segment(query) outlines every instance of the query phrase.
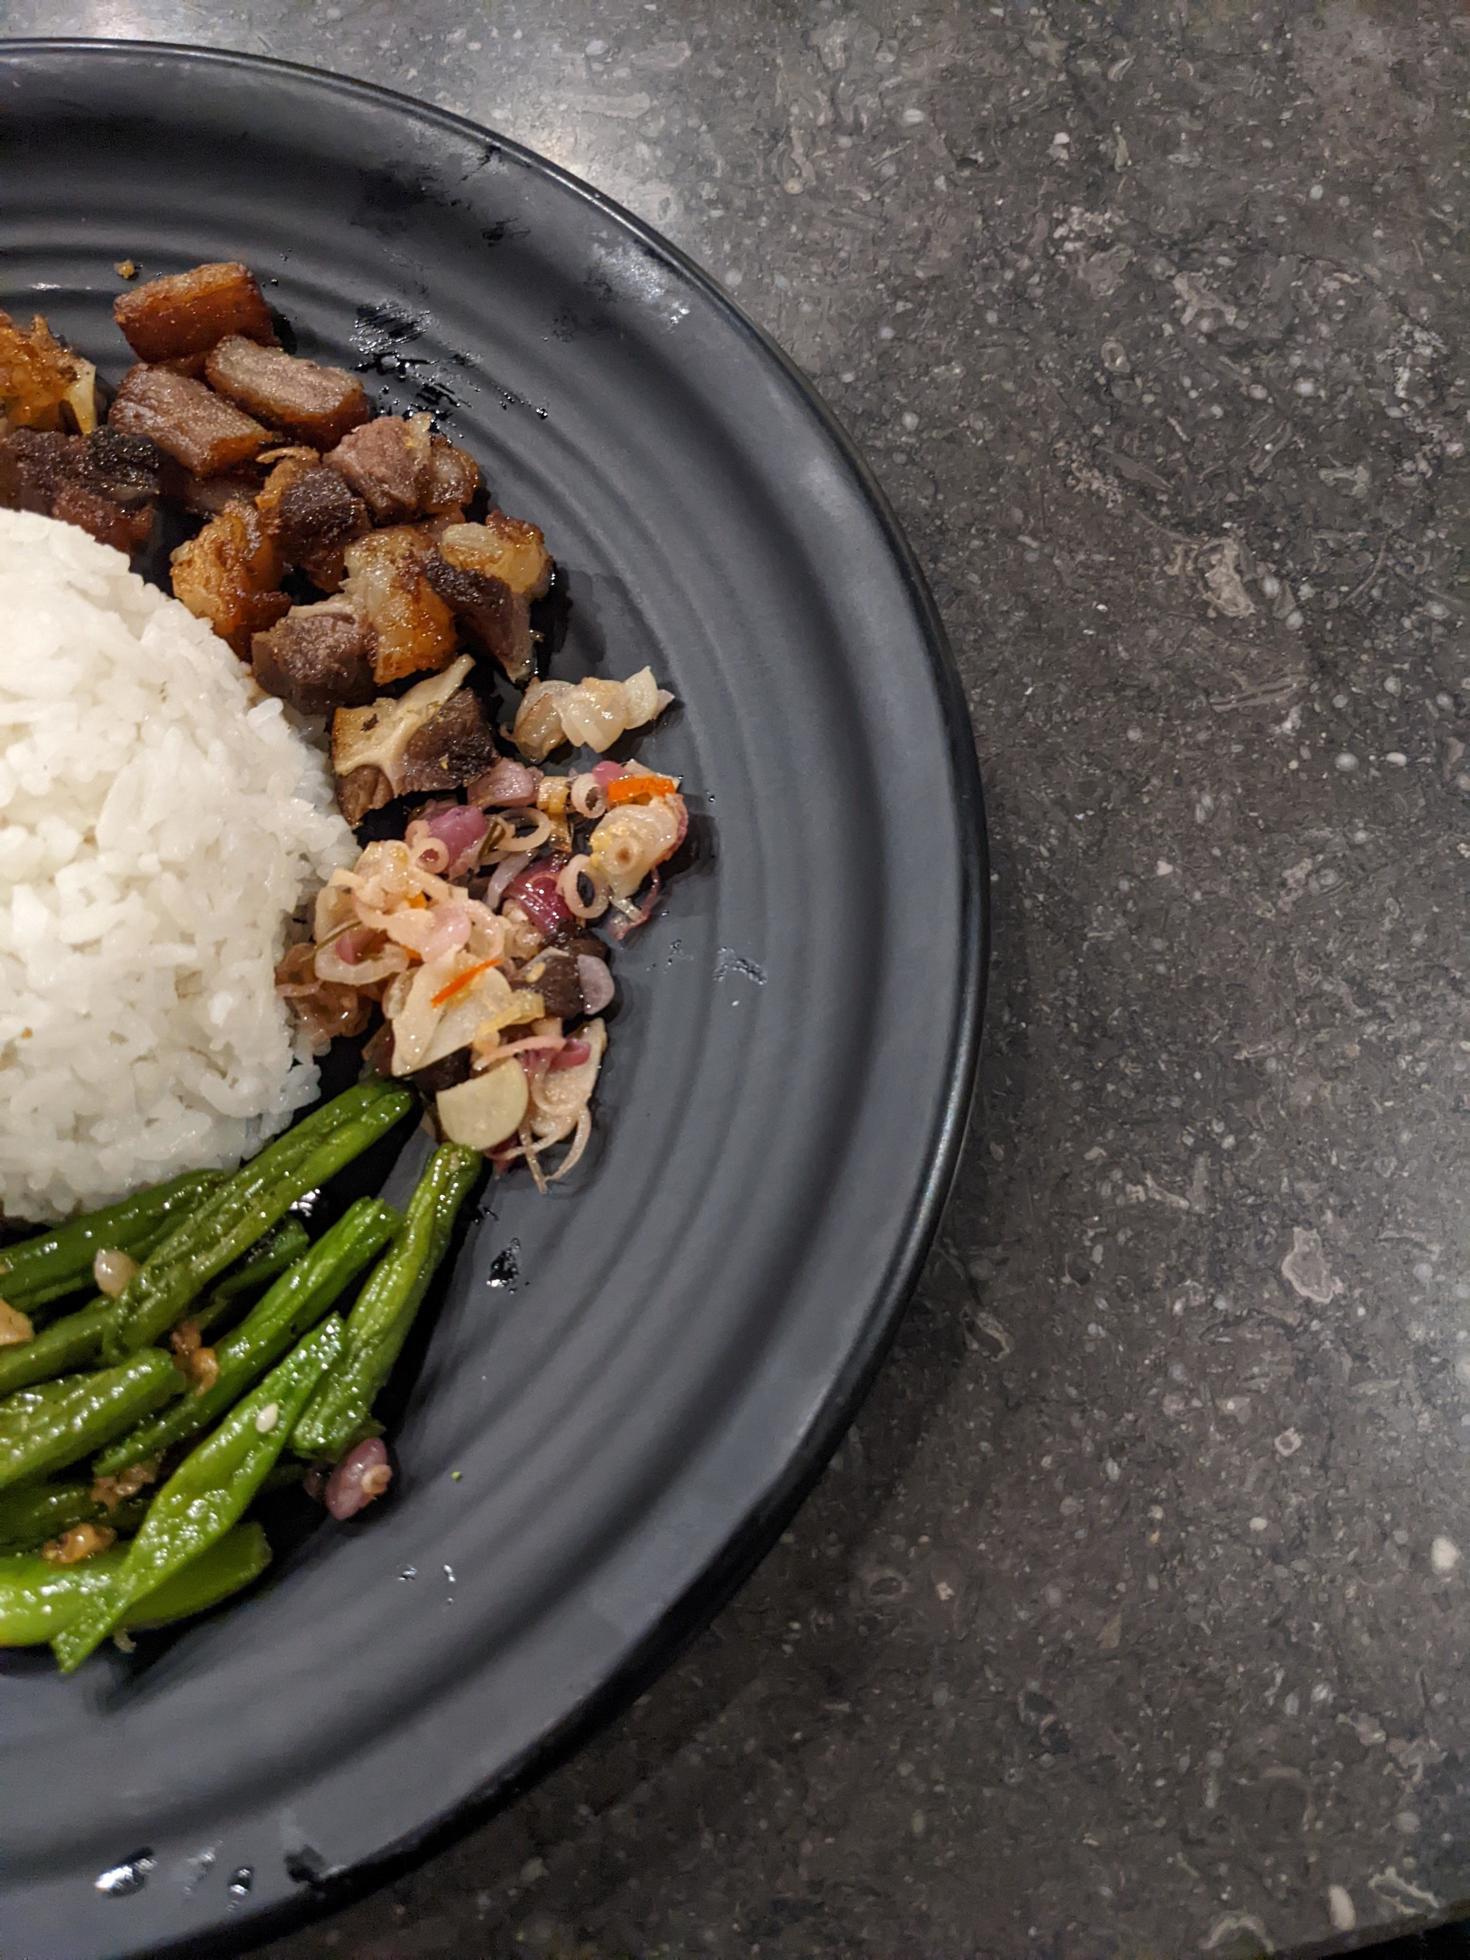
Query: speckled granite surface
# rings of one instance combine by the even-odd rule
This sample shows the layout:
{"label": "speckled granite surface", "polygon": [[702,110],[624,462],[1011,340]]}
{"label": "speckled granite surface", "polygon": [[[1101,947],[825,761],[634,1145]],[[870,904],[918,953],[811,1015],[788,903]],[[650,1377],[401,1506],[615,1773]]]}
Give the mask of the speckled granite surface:
{"label": "speckled granite surface", "polygon": [[708,263],[808,369],[869,452],[934,579],[967,679],[995,830],[997,956],[981,1121],[929,1279],[858,1427],[784,1544],[688,1657],[613,1730],[514,1809],[405,1883],[274,1949],[280,1960],[466,1955],[1018,1958],[1309,1950],[1449,1913],[1470,1894],[1470,1280],[1466,900],[1470,874],[1470,647],[1467,643],[1470,24],[1458,0],[918,0],[837,7],[812,0],[421,0],[421,5],[7,0],[3,29],[203,39],[336,66],[479,116],[598,182]]}

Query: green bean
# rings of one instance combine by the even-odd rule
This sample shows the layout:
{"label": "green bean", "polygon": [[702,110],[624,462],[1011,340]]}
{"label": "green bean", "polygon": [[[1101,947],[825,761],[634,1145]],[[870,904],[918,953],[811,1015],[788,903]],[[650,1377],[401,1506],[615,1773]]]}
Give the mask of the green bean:
{"label": "green bean", "polygon": [[89,1284],[97,1252],[109,1249],[140,1257],[153,1248],[178,1220],[179,1209],[191,1207],[223,1182],[223,1173],[196,1171],[139,1192],[120,1203],[77,1218],[0,1250],[0,1296],[9,1304],[28,1313]]}
{"label": "green bean", "polygon": [[117,1573],[51,1641],[63,1671],[72,1672],[143,1599],[221,1540],[238,1521],[272,1468],[318,1380],[342,1349],[343,1324],[334,1314],[279,1363],[184,1460],[158,1492]]}
{"label": "green bean", "polygon": [[201,1304],[189,1317],[202,1337],[227,1316],[242,1297],[271,1281],[294,1264],[309,1248],[311,1241],[303,1223],[289,1214],[244,1260],[220,1278]]}
{"label": "green bean", "polygon": [[[52,1379],[96,1359],[106,1334],[121,1320],[120,1302],[101,1294],[84,1307],[60,1317],[25,1341],[0,1348],[0,1396]],[[281,1228],[283,1233],[297,1227],[291,1246],[304,1244],[306,1236],[296,1220]],[[219,1287],[226,1288],[247,1270],[241,1267],[239,1274],[228,1274]],[[180,1222],[176,1208],[166,1222],[172,1231]],[[266,1267],[255,1276],[264,1279],[276,1268]]]}
{"label": "green bean", "polygon": [[97,1473],[112,1474],[156,1456],[214,1424],[257,1377],[314,1326],[398,1229],[401,1215],[383,1202],[367,1198],[356,1201],[333,1227],[271,1287],[240,1324],[214,1347],[218,1376],[204,1393],[187,1396],[141,1423],[101,1453],[92,1466]]}
{"label": "green bean", "polygon": [[18,1391],[0,1402],[0,1489],[46,1475],[92,1453],[184,1389],[184,1378],[167,1353],[151,1348],[120,1365],[93,1373],[68,1375],[35,1388]]}
{"label": "green bean", "polygon": [[435,1272],[447,1250],[458,1211],[484,1164],[480,1154],[462,1146],[446,1143],[435,1152],[408,1205],[403,1230],[375,1267],[346,1321],[346,1341],[342,1358],[325,1377],[293,1434],[293,1448],[303,1456],[336,1460],[363,1433],[377,1396],[388,1379]]}
{"label": "green bean", "polygon": [[154,1340],[180,1319],[201,1288],[259,1239],[300,1198],[330,1178],[395,1125],[413,1104],[409,1093],[380,1080],[357,1085],[331,1101],[266,1147],[252,1162],[233,1175],[200,1212],[191,1215],[157,1249],[122,1294],[120,1321],[103,1334],[103,1353],[117,1360]]}
{"label": "green bean", "polygon": [[105,1333],[118,1319],[118,1302],[100,1295],[87,1306],[71,1312],[33,1335],[30,1340],[0,1348],[0,1396],[43,1382],[87,1363],[97,1355]]}
{"label": "green bean", "polygon": [[111,1509],[92,1494],[92,1485],[84,1482],[26,1484],[0,1494],[0,1554],[32,1551],[80,1523],[101,1523],[125,1534],[135,1528],[146,1511],[147,1499],[135,1498],[122,1501]]}
{"label": "green bean", "polygon": [[[0,1557],[0,1648],[43,1644],[72,1622],[87,1603],[105,1595],[118,1578],[131,1548],[118,1545],[71,1566],[59,1566],[39,1556]],[[270,1547],[259,1524],[240,1524],[124,1614],[120,1623],[127,1628],[155,1627],[202,1612],[252,1582],[270,1563]]]}

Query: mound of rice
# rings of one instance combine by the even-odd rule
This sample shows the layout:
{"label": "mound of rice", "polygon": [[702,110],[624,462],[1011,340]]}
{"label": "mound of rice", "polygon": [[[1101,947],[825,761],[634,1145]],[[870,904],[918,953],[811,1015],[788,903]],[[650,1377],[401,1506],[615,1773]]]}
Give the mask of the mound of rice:
{"label": "mound of rice", "polygon": [[316,1095],[318,1071],[298,1045],[272,983],[289,916],[336,866],[354,857],[351,834],[334,808],[325,762],[273,699],[262,698],[229,648],[182,606],[133,575],[124,556],[68,525],[35,515],[0,511],[0,1205],[6,1216],[40,1220],[109,1201],[178,1170],[237,1164]]}

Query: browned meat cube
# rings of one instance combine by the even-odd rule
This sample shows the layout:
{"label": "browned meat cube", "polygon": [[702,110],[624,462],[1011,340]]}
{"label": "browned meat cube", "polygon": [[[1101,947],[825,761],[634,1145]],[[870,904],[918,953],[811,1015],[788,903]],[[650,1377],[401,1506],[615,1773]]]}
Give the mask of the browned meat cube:
{"label": "browned meat cube", "polygon": [[258,684],[305,714],[321,714],[338,707],[365,705],[377,693],[371,664],[372,636],[340,597],[309,606],[296,606],[268,632],[256,634],[252,643],[252,667]]}
{"label": "browned meat cube", "polygon": [[0,507],[32,510],[77,525],[99,540],[129,553],[147,543],[154,520],[161,458],[151,443],[108,431],[96,431],[89,437],[67,436],[55,431],[16,430],[0,440]]}
{"label": "browned meat cube", "polygon": [[317,448],[329,449],[372,413],[363,385],[353,376],[337,368],[322,366],[236,334],[219,341],[207,357],[204,375],[213,388],[261,420]]}
{"label": "browned meat cube", "polygon": [[450,610],[430,586],[425,570],[431,547],[426,537],[412,526],[401,526],[370,532],[350,545],[344,555],[346,573],[342,594],[374,636],[373,674],[380,686],[417,672],[442,669],[452,656],[456,639]]}
{"label": "browned meat cube", "polygon": [[421,681],[398,698],[379,698],[366,707],[339,709],[333,719],[331,748],[339,803],[346,821],[356,826],[369,811],[402,794],[435,792],[462,786],[491,765],[497,753],[494,737],[476,697],[462,685],[473,664],[463,656],[443,672]]}
{"label": "browned meat cube", "polygon": [[249,503],[254,501],[262,487],[259,472],[249,467],[219,476],[199,477],[192,475],[168,457],[163,476],[163,493],[167,501],[199,517],[213,517],[234,503]]}
{"label": "browned meat cube", "polygon": [[478,698],[467,687],[459,689],[431,719],[411,736],[405,748],[400,794],[437,792],[464,786],[491,766],[498,754],[492,731]]}
{"label": "browned meat cube", "polygon": [[84,479],[90,488],[123,505],[134,506],[148,502],[160,494],[164,456],[150,440],[104,426],[88,436],[80,446]]}
{"label": "browned meat cube", "polygon": [[0,311],[0,423],[8,422],[16,427],[55,430],[63,426],[63,408],[70,410],[70,425],[87,434],[95,425],[94,389],[95,368],[59,345],[43,319],[37,315],[26,333],[6,314]]}
{"label": "browned meat cube", "polygon": [[533,524],[512,518],[495,508],[481,524],[463,524],[446,527],[439,540],[440,553],[453,565],[503,580],[514,594],[529,600],[539,599],[548,591],[553,565],[540,529]]}
{"label": "browned meat cube", "polygon": [[337,590],[345,576],[344,555],[346,547],[368,532],[372,524],[366,507],[337,472],[313,462],[304,468],[292,461],[278,464],[258,504],[274,527],[285,560],[305,571],[315,584],[327,591]]}
{"label": "browned meat cube", "polygon": [[426,510],[434,463],[427,415],[407,417],[381,416],[351,431],[325,458],[327,465],[338,471],[364,500],[378,523],[391,523],[418,516]]}
{"label": "browned meat cube", "polygon": [[155,278],[118,296],[114,304],[114,318],[132,348],[143,362],[158,362],[206,352],[226,336],[239,335],[271,345],[276,338],[271,315],[254,275],[242,263],[218,262],[199,265],[187,272]]}
{"label": "browned meat cube", "polygon": [[98,541],[129,554],[147,544],[151,535],[155,513],[152,504],[126,509],[77,480],[60,485],[48,514],[59,520],[77,525]]}
{"label": "browned meat cube", "polygon": [[253,459],[268,442],[270,432],[198,381],[158,368],[134,366],[123,379],[109,414],[109,427],[149,438],[196,477],[206,478],[226,473]]}
{"label": "browned meat cube", "polygon": [[248,657],[254,635],[269,628],[290,609],[290,599],[276,588],[285,568],[267,525],[252,505],[236,502],[206,524],[197,536],[172,552],[171,573],[173,592],[189,610],[212,626],[242,658]]}
{"label": "browned meat cube", "polygon": [[72,439],[54,431],[19,429],[0,438],[0,507],[49,514],[56,493],[66,473],[66,458]]}
{"label": "browned meat cube", "polygon": [[474,458],[441,435],[431,434],[428,480],[424,493],[424,509],[427,514],[438,515],[459,511],[469,504],[480,486],[480,468]]}
{"label": "browned meat cube", "polygon": [[437,550],[426,561],[426,575],[435,592],[449,606],[471,641],[497,661],[512,681],[521,685],[532,673],[534,652],[528,601],[512,592],[503,579],[452,564]]}

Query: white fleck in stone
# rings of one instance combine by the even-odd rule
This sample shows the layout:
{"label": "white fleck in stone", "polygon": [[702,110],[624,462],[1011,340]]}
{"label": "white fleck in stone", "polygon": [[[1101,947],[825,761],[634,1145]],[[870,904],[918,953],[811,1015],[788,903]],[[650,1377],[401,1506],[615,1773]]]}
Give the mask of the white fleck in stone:
{"label": "white fleck in stone", "polygon": [[1324,187],[1319,183],[1314,183],[1309,187],[1308,196],[1311,201],[1318,202],[1324,198]]}
{"label": "white fleck in stone", "polygon": [[1386,753],[1383,759],[1387,765],[1397,768],[1401,768],[1407,766],[1408,757],[1401,751],[1391,751]]}
{"label": "white fleck in stone", "polygon": [[926,113],[919,107],[908,107],[902,113],[901,120],[903,124],[910,126],[916,126],[923,123],[927,120]]}
{"label": "white fleck in stone", "polygon": [[1334,760],[1334,766],[1340,773],[1353,773],[1359,768],[1359,758],[1353,753],[1348,751],[1338,752]]}
{"label": "white fleck in stone", "polygon": [[271,1432],[275,1427],[279,1418],[279,1405],[273,1402],[258,1410],[255,1419],[255,1426],[258,1432],[263,1434]]}
{"label": "white fleck in stone", "polygon": [[1315,1230],[1293,1227],[1293,1246],[1283,1259],[1280,1270],[1283,1276],[1298,1295],[1320,1305],[1328,1304],[1343,1291],[1342,1282],[1332,1275],[1324,1256],[1320,1236]]}
{"label": "white fleck in stone", "polygon": [[1310,377],[1305,376],[1297,378],[1293,385],[1294,392],[1300,397],[1310,397],[1315,395],[1317,391],[1317,385],[1314,379]]}
{"label": "white fleck in stone", "polygon": [[585,52],[589,57],[596,58],[606,54],[608,50],[608,43],[602,39],[594,39],[587,42]]}
{"label": "white fleck in stone", "polygon": [[1357,1912],[1351,1897],[1345,1888],[1337,1883],[1328,1887],[1328,1906],[1330,1921],[1335,1931],[1342,1933],[1353,1931],[1357,1925]]}
{"label": "white fleck in stone", "polygon": [[1168,860],[1161,858],[1156,862],[1156,875],[1160,877],[1167,877],[1173,875],[1175,868]]}
{"label": "white fleck in stone", "polygon": [[1438,1576],[1444,1577],[1454,1572],[1460,1561],[1460,1551],[1452,1539],[1440,1534],[1433,1539],[1430,1550],[1430,1560],[1433,1571]]}
{"label": "white fleck in stone", "polygon": [[903,429],[910,433],[916,431],[919,425],[919,418],[913,411],[905,411],[900,418]]}
{"label": "white fleck in stone", "polygon": [[1274,1448],[1281,1457],[1288,1458],[1297,1453],[1302,1446],[1303,1439],[1299,1431],[1294,1428],[1288,1428],[1277,1435],[1274,1441]]}
{"label": "white fleck in stone", "polygon": [[1253,1516],[1249,1521],[1249,1528],[1252,1533],[1259,1535],[1265,1533],[1268,1528],[1268,1521],[1264,1516]]}

